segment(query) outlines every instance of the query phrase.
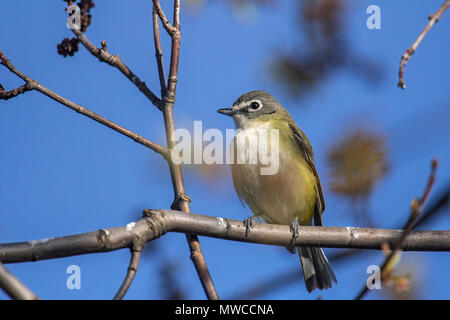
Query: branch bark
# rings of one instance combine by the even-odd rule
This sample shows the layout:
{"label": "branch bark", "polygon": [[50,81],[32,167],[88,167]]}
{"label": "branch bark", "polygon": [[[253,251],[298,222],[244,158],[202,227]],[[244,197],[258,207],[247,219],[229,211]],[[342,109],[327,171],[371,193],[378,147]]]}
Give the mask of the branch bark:
{"label": "branch bark", "polygon": [[[242,221],[208,216],[172,210],[145,210],[146,216],[136,222],[132,222],[125,226],[98,230],[86,233],[39,240],[13,243],[0,244],[0,261],[4,263],[12,263],[34,261],[65,257],[92,253],[107,252],[125,248],[131,248],[137,238],[145,242],[151,241],[171,232],[184,233],[237,241],[285,247],[292,242],[292,235],[289,226],[258,223],[254,223],[251,233],[246,237],[246,229]],[[403,230],[348,227],[329,227],[299,226],[299,237],[294,241],[294,246],[309,246],[335,248],[373,249],[379,250],[382,243],[386,242],[393,247],[402,236]],[[412,231],[402,243],[400,249],[406,251],[450,251],[450,231]]]}

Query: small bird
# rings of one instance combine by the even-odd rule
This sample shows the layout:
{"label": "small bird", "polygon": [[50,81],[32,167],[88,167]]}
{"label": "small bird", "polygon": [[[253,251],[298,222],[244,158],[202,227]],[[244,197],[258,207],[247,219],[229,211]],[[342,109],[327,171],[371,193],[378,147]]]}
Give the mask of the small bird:
{"label": "small bird", "polygon": [[[312,147],[304,132],[298,127],[284,107],[270,94],[262,90],[245,93],[236,100],[231,108],[218,109],[219,113],[233,117],[237,131],[230,149],[233,154],[237,139],[242,135],[260,129],[274,129],[278,131],[278,157],[279,165],[277,171],[273,174],[261,174],[261,163],[233,163],[231,167],[233,183],[239,198],[249,206],[254,215],[244,221],[246,228],[250,230],[254,218],[259,217],[268,223],[290,225],[294,240],[298,235],[298,225],[312,225],[313,219],[316,226],[322,226],[322,214],[325,209],[325,202],[319,178],[315,166]],[[337,282],[335,275],[328,261],[321,248],[315,247],[297,247],[307,290],[332,288],[332,281]],[[240,150],[248,160],[251,143],[246,143]],[[290,252],[295,252],[293,247],[287,247]]]}

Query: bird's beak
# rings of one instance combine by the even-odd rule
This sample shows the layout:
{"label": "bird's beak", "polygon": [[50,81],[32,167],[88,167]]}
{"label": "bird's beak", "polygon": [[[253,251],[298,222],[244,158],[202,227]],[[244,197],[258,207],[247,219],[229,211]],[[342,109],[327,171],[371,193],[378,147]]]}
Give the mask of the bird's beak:
{"label": "bird's beak", "polygon": [[216,111],[218,112],[225,115],[232,116],[236,114],[236,110],[235,110],[231,108],[223,108]]}

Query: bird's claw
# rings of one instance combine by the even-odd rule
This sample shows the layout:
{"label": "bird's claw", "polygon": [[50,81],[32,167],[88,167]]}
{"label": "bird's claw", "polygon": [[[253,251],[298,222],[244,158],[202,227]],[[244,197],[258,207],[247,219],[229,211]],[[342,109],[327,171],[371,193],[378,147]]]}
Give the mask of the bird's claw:
{"label": "bird's claw", "polygon": [[245,231],[245,235],[247,238],[250,233],[250,229],[254,228],[253,227],[254,220],[256,219],[256,216],[252,216],[247,218],[244,220],[244,225],[246,230]]}
{"label": "bird's claw", "polygon": [[299,236],[299,223],[297,218],[295,218],[292,222],[290,226],[290,230],[292,234],[291,245],[294,246],[295,241]]}

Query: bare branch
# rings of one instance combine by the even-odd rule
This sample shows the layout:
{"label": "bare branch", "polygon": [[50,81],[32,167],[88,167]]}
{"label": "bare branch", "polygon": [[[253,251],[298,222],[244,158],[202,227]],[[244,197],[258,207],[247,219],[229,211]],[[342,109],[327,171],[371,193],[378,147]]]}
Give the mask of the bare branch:
{"label": "bare branch", "polygon": [[122,72],[159,110],[162,110],[161,104],[161,100],[148,88],[148,86],[123,63],[119,55],[112,55],[107,51],[106,42],[102,40],[102,48],[98,48],[88,40],[86,36],[80,31],[76,29],[72,29],[72,30],[78,39],[88,51],[90,51],[92,55],[96,56],[100,61],[105,62],[116,68]]}
{"label": "bare branch", "polygon": [[[435,181],[436,177],[436,172],[438,165],[438,160],[433,158],[431,168],[431,172],[424,192],[422,196],[418,202],[415,198],[411,205],[411,212],[410,217],[404,226],[402,234],[400,238],[393,246],[389,245],[389,247],[393,249],[385,259],[380,268],[381,276],[383,280],[383,278],[387,267],[397,253],[402,247],[403,243],[408,236],[412,231],[420,214],[422,211],[424,205],[428,198]],[[369,289],[367,285],[365,284],[355,299],[358,300],[362,299]]]}
{"label": "bare branch", "polygon": [[133,281],[139,265],[141,254],[142,251],[136,250],[132,250],[131,260],[130,261],[126,276],[119,290],[116,295],[115,294],[114,300],[122,300],[131,285],[132,281]]}
{"label": "bare branch", "polygon": [[166,158],[169,157],[169,153],[167,149],[160,145],[152,142],[137,134],[105,118],[84,107],[73,102],[61,96],[42,85],[37,81],[30,78],[19,71],[5,56],[0,49],[0,56],[1,64],[5,65],[10,71],[24,80],[28,89],[27,91],[36,90],[44,94],[50,98],[73,110],[98,122],[124,135],[145,146],[162,155]]}
{"label": "bare branch", "polygon": [[[125,248],[132,248],[136,237],[146,242],[159,238],[169,232],[174,232],[212,237],[222,239],[284,247],[292,243],[292,235],[288,225],[279,225],[255,223],[250,234],[246,237],[246,229],[242,221],[228,219],[170,210],[145,210],[146,217],[122,227],[103,229],[86,233],[40,240],[12,243],[0,244],[0,260],[4,263],[12,263],[43,260],[85,254],[112,251]],[[331,227],[299,226],[300,236],[294,242],[294,246],[308,246],[338,248],[373,249],[380,250],[381,244],[385,242],[394,247],[403,234],[403,230],[348,227]],[[407,251],[450,251],[450,231],[434,231],[413,231],[409,233],[401,244],[400,249]]]}
{"label": "bare branch", "polygon": [[[179,27],[178,29],[175,22],[173,27],[170,22],[165,15],[160,5],[159,0],[153,0],[154,7],[158,15],[162,22],[163,26],[172,38],[176,37],[180,38],[180,34]],[[179,17],[179,5],[178,8],[178,15],[175,11],[175,13],[173,13]]]}
{"label": "bare branch", "polygon": [[403,77],[404,73],[404,68],[410,58],[414,53],[424,38],[430,30],[439,20],[443,14],[450,6],[450,0],[446,0],[439,9],[439,10],[429,17],[429,21],[428,23],[415,41],[412,46],[408,48],[402,56],[399,71],[399,76],[398,87],[405,89],[406,87]]}
{"label": "bare branch", "polygon": [[0,261],[0,288],[2,288],[9,297],[15,300],[37,300],[40,299],[19,280],[4,267]]}

